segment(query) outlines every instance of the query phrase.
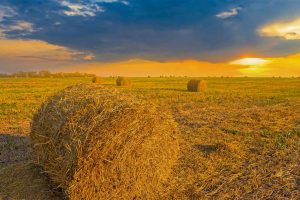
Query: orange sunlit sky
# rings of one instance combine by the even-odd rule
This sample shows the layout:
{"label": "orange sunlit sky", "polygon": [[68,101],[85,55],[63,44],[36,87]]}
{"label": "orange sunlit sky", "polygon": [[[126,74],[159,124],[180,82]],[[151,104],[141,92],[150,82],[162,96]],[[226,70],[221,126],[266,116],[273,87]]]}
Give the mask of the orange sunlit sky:
{"label": "orange sunlit sky", "polygon": [[46,0],[41,2],[36,0],[20,1],[2,0],[0,4],[0,73],[12,73],[20,71],[31,71],[48,70],[54,72],[83,72],[92,73],[103,76],[157,76],[164,75],[187,76],[253,76],[257,77],[280,76],[300,76],[300,4],[294,0],[278,0],[270,1],[258,0],[222,1],[218,0],[204,1],[155,0],[149,1],[131,0]]}

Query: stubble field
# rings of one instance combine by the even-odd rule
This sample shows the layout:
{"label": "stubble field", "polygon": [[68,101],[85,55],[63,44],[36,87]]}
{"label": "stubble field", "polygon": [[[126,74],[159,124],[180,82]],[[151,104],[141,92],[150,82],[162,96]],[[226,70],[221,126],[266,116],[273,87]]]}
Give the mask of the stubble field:
{"label": "stubble field", "polygon": [[[166,199],[299,199],[300,191],[300,78],[205,78],[208,82],[208,89],[206,94],[186,92],[186,84],[189,78],[132,78],[133,86],[129,87],[118,87],[121,92],[133,94],[138,98],[157,103],[160,107],[166,107],[170,109],[181,131],[180,150],[180,157],[173,171],[166,194]],[[48,182],[31,163],[29,142],[28,138],[31,118],[33,114],[47,97],[70,85],[78,83],[91,83],[91,78],[1,78],[0,83],[0,199],[60,199],[50,188]],[[115,78],[106,78],[103,83],[109,87],[115,87]]]}

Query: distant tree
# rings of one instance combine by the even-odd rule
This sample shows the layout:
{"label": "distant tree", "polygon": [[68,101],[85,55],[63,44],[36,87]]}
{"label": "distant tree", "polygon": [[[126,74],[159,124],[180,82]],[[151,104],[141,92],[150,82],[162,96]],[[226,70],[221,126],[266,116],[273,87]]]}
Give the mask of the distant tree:
{"label": "distant tree", "polygon": [[45,77],[43,78],[58,77],[62,78],[65,77],[92,77],[96,75],[85,73],[81,73],[77,72],[71,73],[61,73],[63,72],[56,73],[52,73],[48,71],[40,71],[38,72],[17,72],[10,75],[8,74],[0,74],[0,77],[32,77],[30,78],[37,77]]}
{"label": "distant tree", "polygon": [[5,77],[9,77],[9,75],[7,74],[0,74],[0,78],[1,76],[2,78]]}
{"label": "distant tree", "polygon": [[36,72],[28,72],[28,76],[31,77],[37,77],[38,75],[38,73]]}

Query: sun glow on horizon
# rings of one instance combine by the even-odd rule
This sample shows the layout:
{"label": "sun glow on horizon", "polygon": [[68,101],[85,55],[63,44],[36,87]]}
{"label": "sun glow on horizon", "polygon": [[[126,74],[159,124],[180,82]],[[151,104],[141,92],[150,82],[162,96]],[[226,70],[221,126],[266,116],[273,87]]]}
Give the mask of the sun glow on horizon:
{"label": "sun glow on horizon", "polygon": [[239,69],[239,70],[242,74],[249,75],[257,75],[262,74],[265,70],[266,72],[266,67],[270,62],[271,64],[271,60],[264,59],[260,58],[244,58],[236,60],[235,60],[229,63],[232,65],[238,65],[247,66],[244,68]]}
{"label": "sun glow on horizon", "polygon": [[271,61],[269,60],[268,60],[260,58],[243,58],[241,59],[235,60],[231,62],[230,63],[230,64],[237,65],[253,66],[263,65],[268,63]]}

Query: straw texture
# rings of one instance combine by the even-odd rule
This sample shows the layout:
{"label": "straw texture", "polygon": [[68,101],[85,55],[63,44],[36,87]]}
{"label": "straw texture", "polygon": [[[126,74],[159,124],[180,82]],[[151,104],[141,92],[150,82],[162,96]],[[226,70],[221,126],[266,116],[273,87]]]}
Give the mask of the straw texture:
{"label": "straw texture", "polygon": [[129,78],[123,77],[118,77],[116,81],[116,85],[119,86],[131,86],[132,84],[131,80],[127,79]]}
{"label": "straw texture", "polygon": [[164,194],[164,183],[168,178],[173,166],[177,160],[179,148],[178,143],[178,129],[170,114],[166,111],[159,110],[154,106],[137,100],[132,97],[121,94],[115,90],[92,84],[84,84],[69,87],[47,100],[34,116],[31,131],[31,141],[33,149],[33,157],[37,165],[41,166],[50,178],[55,186],[62,189],[70,200],[89,199],[160,199]]}
{"label": "straw texture", "polygon": [[187,87],[188,91],[195,92],[205,92],[207,88],[207,81],[203,80],[190,80],[187,85]]}

